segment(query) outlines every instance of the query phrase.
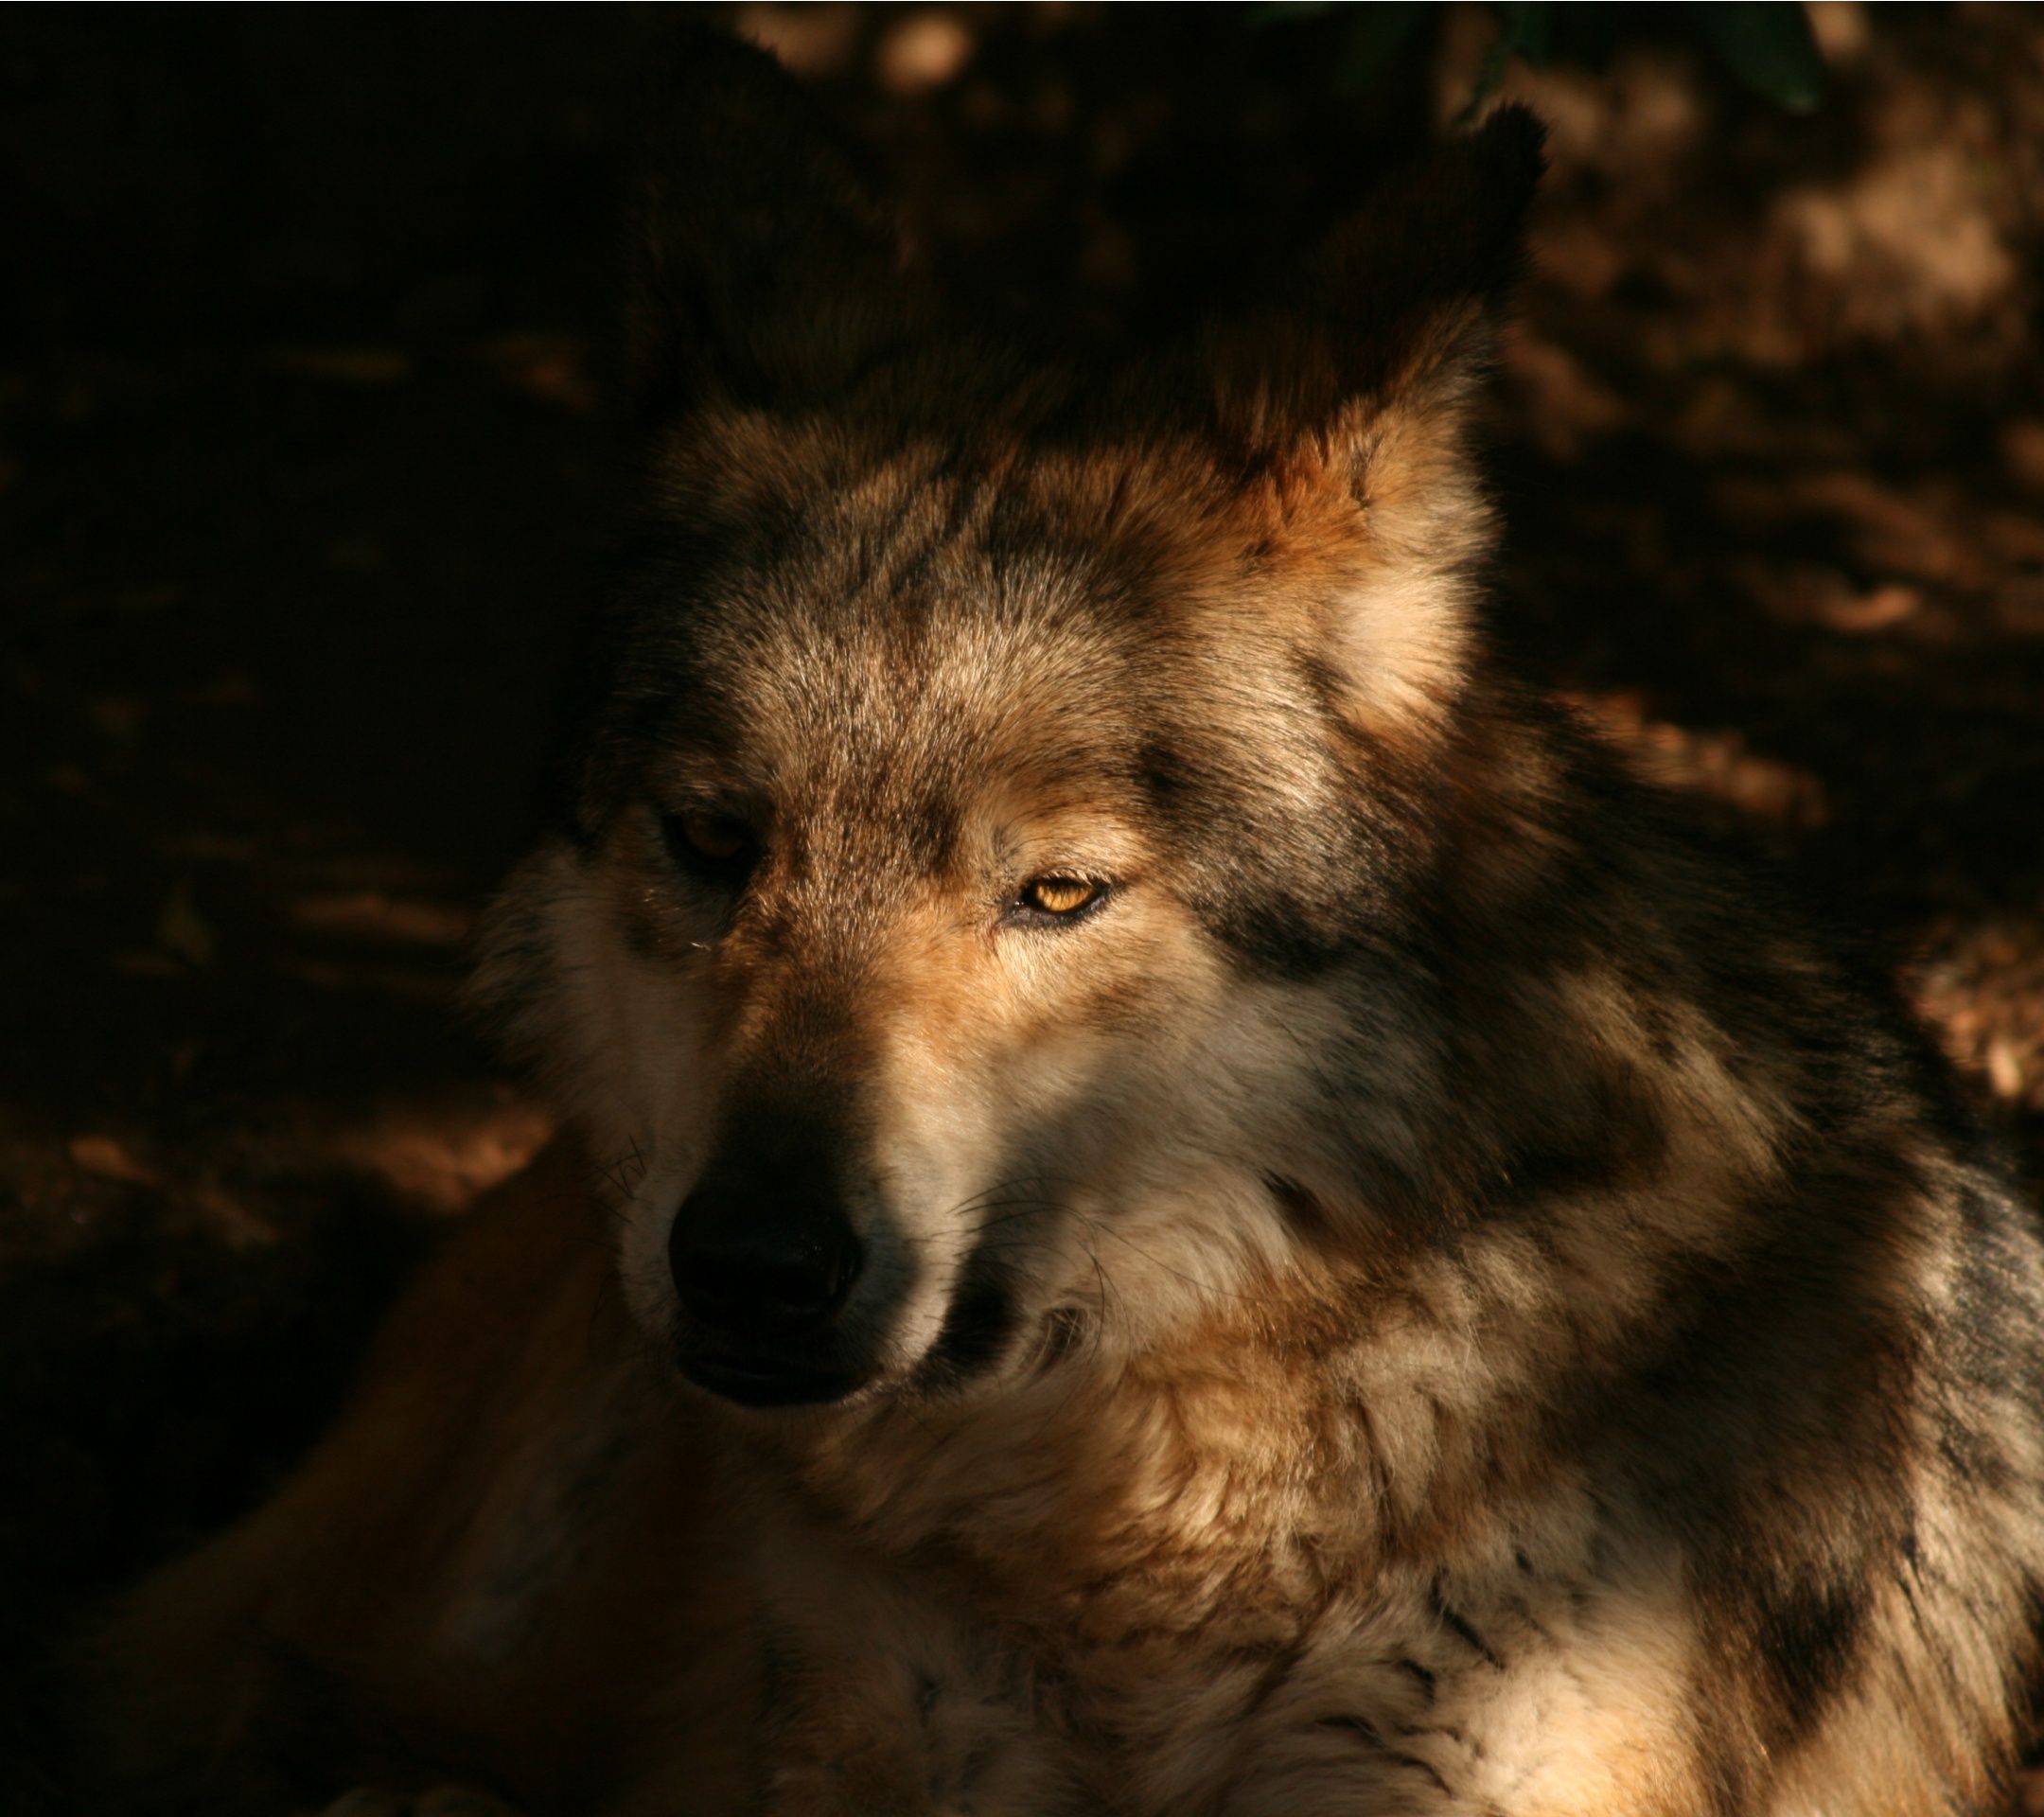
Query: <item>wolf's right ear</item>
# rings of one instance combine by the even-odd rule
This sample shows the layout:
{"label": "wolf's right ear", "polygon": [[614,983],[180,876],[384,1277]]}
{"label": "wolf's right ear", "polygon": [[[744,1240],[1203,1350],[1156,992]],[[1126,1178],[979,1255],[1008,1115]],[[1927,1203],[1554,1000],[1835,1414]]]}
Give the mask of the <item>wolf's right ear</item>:
{"label": "wolf's right ear", "polygon": [[1496,525],[1470,446],[1476,404],[1496,340],[1500,309],[1523,260],[1523,225],[1542,168],[1542,128],[1529,113],[1506,107],[1480,129],[1386,180],[1277,295],[1260,308],[1214,324],[1204,345],[1213,430],[1248,484],[1259,547],[1288,547],[1298,558],[1348,564],[1325,613],[1323,658],[1349,681],[1355,710],[1375,724],[1412,724],[1436,713],[1460,684],[1483,569]]}
{"label": "wolf's right ear", "polygon": [[842,146],[772,56],[727,36],[704,31],[685,35],[659,77],[633,226],[633,270],[626,350],[633,415],[649,427],[713,401],[770,409],[839,390],[911,332],[918,310],[903,277],[900,238]]}
{"label": "wolf's right ear", "polygon": [[1524,263],[1524,221],[1543,167],[1543,127],[1524,108],[1505,107],[1475,132],[1452,139],[1425,160],[1395,174],[1326,240],[1286,289],[1240,317],[1216,325],[1209,351],[1220,427],[1243,453],[1286,467],[1313,467],[1363,493],[1373,489],[1366,470],[1391,441],[1455,443],[1493,343],[1498,305]]}

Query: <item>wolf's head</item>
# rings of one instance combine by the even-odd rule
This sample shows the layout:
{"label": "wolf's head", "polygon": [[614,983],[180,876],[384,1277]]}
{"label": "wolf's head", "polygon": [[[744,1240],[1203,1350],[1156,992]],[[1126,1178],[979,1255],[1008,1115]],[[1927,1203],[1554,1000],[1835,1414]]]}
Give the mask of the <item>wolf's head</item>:
{"label": "wolf's head", "polygon": [[696,1382],[750,1406],[966,1391],[1055,1364],[1080,1341],[1122,1344],[1284,1266],[1308,1226],[1383,1215],[1421,1165],[1416,1106],[1441,1089],[1418,930],[1437,923],[1441,830],[1456,818],[1439,755],[1468,734],[1472,588],[1490,525],[1464,450],[1466,416],[1539,163],[1537,128],[1511,112],[1390,185],[1270,302],[1115,372],[1028,361],[959,329],[903,273],[882,215],[768,60],[727,44],[699,50],[648,194],[632,351],[651,466],[627,573],[609,603],[562,824],[516,876],[495,914],[485,971],[605,1160],[629,1158],[619,1260],[631,1305]]}

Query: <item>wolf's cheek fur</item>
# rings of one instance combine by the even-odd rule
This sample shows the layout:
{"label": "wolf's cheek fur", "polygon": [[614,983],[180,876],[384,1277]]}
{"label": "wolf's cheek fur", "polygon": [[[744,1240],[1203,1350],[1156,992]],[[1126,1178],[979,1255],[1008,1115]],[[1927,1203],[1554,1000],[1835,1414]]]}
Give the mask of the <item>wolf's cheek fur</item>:
{"label": "wolf's cheek fur", "polygon": [[[904,1350],[920,1356],[965,1295],[998,1296],[1009,1323],[999,1362],[1019,1367],[1040,1353],[1048,1326],[1093,1350],[1134,1351],[1156,1334],[1283,1278],[1297,1260],[1303,1203],[1364,1252],[1373,1244],[1371,1208],[1358,1202],[1345,1151],[1357,1137],[1354,1116],[1339,1126],[1316,1113],[1326,1052],[1348,1023],[1326,991],[1247,978],[1161,886],[1132,891],[1093,926],[965,944],[940,967],[924,956],[875,990],[888,1006],[872,1078],[876,1153],[893,1211],[925,1264],[902,1328]],[[1376,1062],[1401,1080],[1369,1138],[1393,1153],[1414,1139],[1400,1099],[1437,1085],[1436,1056],[1420,1033],[1387,1013],[1380,1021]]]}
{"label": "wolf's cheek fur", "polygon": [[491,910],[485,932],[478,993],[506,1018],[516,1045],[540,1057],[555,1103],[579,1127],[614,1201],[619,1270],[628,1304],[641,1325],[664,1336],[672,1322],[672,1293],[664,1245],[674,1208],[703,1164],[718,1080],[698,973],[637,948],[620,930],[617,893],[623,884],[601,857],[583,856],[564,841],[549,841],[520,867]]}

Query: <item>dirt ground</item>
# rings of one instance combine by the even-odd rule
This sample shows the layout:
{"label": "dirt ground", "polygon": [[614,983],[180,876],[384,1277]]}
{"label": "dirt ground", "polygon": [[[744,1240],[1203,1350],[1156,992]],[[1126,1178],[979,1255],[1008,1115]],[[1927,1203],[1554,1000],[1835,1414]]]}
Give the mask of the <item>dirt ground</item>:
{"label": "dirt ground", "polygon": [[[612,226],[634,75],[671,23],[649,9],[15,9],[0,27],[0,1804],[64,1808],[48,1649],[97,1598],[262,1495],[319,1429],[394,1282],[437,1229],[544,1139],[546,1117],[463,1016],[459,994],[469,921],[525,832],[555,679],[604,521],[603,344],[617,298]],[[2044,1161],[2044,388],[2033,328],[2044,263],[2044,13],[2028,8],[1818,8],[1828,92],[1802,116],[1749,94],[1656,13],[1628,11],[1609,65],[1508,77],[1553,123],[1554,169],[1535,220],[1535,266],[1494,408],[1495,472],[1512,529],[1500,624],[1564,688],[1669,774],[1725,802],[1889,936],[1952,1050],[2034,1170]],[[1357,74],[1351,20],[1201,8],[740,9],[850,118],[906,196],[927,254],[979,305],[1106,334],[1251,283],[1469,97],[1491,26],[1485,10],[1439,9],[1374,75]]]}

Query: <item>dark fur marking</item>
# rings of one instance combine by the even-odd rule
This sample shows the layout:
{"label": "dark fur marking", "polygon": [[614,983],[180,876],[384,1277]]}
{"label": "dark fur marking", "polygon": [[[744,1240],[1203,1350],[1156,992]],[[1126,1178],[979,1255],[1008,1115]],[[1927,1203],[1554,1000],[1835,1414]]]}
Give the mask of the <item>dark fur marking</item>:
{"label": "dark fur marking", "polygon": [[[1928,1185],[1898,1136],[1877,1142],[1841,1107],[1834,1136],[1750,1208],[1758,1239],[1734,1261],[1695,1261],[1671,1272],[1663,1313],[1607,1402],[1592,1396],[1575,1418],[1616,1420],[1651,1447],[1672,1430],[1685,1435],[1682,1453],[1657,1456],[1640,1485],[1673,1528],[1688,1536],[1692,1592],[1708,1619],[1714,1655],[1699,1716],[1707,1756],[1724,1784],[1742,1788],[1749,1720],[1770,1749],[1787,1753],[1816,1732],[1860,1669],[1874,1626],[1868,1600],[1905,1557],[1914,1514],[1907,1491],[1913,1439],[1896,1411],[1922,1402],[1921,1374],[1931,1368],[1954,1377],[1949,1404],[1978,1405],[1962,1354],[1927,1355],[1895,1287],[1894,1270],[1909,1267]],[[1877,1050],[1863,1080],[1840,1090],[1879,1091]],[[1724,1709],[1724,1685],[1743,1685],[1737,1707]],[[1753,1400],[1756,1383],[1774,1385],[1764,1411]]]}
{"label": "dark fur marking", "polygon": [[929,1386],[960,1384],[996,1362],[1014,1331],[1016,1312],[1012,1291],[1000,1263],[983,1246],[970,1255],[938,1336],[917,1371],[919,1382]]}
{"label": "dark fur marking", "polygon": [[1266,1175],[1263,1182],[1289,1227],[1304,1238],[1314,1241],[1324,1240],[1331,1233],[1331,1222],[1327,1209],[1315,1196],[1296,1182],[1280,1176]]}
{"label": "dark fur marking", "polygon": [[1242,1715],[1246,1720],[1260,1712],[1277,1690],[1289,1682],[1306,1653],[1307,1641],[1302,1637],[1277,1649],[1264,1664],[1257,1684],[1243,1708]]}
{"label": "dark fur marking", "polygon": [[1168,816],[1177,811],[1181,803],[1197,793],[1197,780],[1189,773],[1186,760],[1163,743],[1145,744],[1137,752],[1135,761],[1135,779],[1154,806]]}
{"label": "dark fur marking", "polygon": [[1343,1714],[1320,1718],[1318,1727],[1350,1734],[1394,1765],[1420,1774],[1444,1796],[1453,1796],[1452,1789],[1438,1771],[1428,1762],[1390,1746],[1376,1726],[1359,1715]]}
{"label": "dark fur marking", "polygon": [[1431,1703],[1436,1695],[1437,1682],[1435,1673],[1418,1662],[1409,1658],[1401,1658],[1395,1662],[1396,1668],[1413,1678],[1420,1687],[1427,1701]]}
{"label": "dark fur marking", "polygon": [[1763,1601],[1754,1636],[1756,1649],[1769,1667],[1780,1700],[1770,1745],[1792,1746],[1809,1733],[1852,1675],[1859,1661],[1859,1643],[1868,1612],[1870,1585],[1859,1582],[1823,1586],[1806,1585]]}
{"label": "dark fur marking", "polygon": [[1289,982],[1311,982],[1340,963],[1349,954],[1349,943],[1325,926],[1310,906],[1292,891],[1279,890],[1260,900],[1247,894],[1216,891],[1196,904],[1209,931],[1262,975]]}
{"label": "dark fur marking", "polygon": [[1430,1586],[1429,1595],[1430,1607],[1437,1619],[1493,1668],[1502,1671],[1506,1669],[1504,1661],[1471,1624],[1446,1601],[1441,1579],[1436,1578]]}
{"label": "dark fur marking", "polygon": [[1572,1092],[1545,1106],[1550,1116],[1566,1107],[1564,1120],[1510,1137],[1499,1158],[1495,1190],[1504,1205],[1523,1205],[1590,1194],[1649,1177],[1666,1155],[1666,1124],[1630,1067],[1578,1062],[1571,1081]]}
{"label": "dark fur marking", "polygon": [[1383,867],[1371,862],[1371,849],[1381,844],[1362,822],[1364,809],[1353,797],[1329,789],[1325,811],[1309,824],[1278,816],[1263,778],[1232,774],[1219,750],[1195,756],[1183,746],[1152,739],[1137,751],[1135,778],[1174,841],[1194,855],[1185,881],[1188,900],[1208,933],[1260,975],[1294,981],[1313,980],[1369,946],[1381,936],[1374,918],[1377,892],[1357,883]]}
{"label": "dark fur marking", "polygon": [[951,861],[958,848],[959,824],[956,807],[941,791],[932,790],[908,804],[897,819],[904,863],[910,869],[925,873],[939,872]]}

